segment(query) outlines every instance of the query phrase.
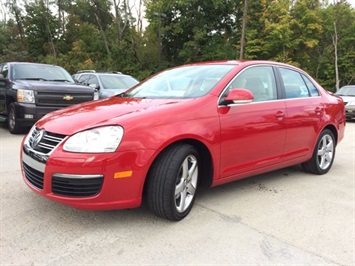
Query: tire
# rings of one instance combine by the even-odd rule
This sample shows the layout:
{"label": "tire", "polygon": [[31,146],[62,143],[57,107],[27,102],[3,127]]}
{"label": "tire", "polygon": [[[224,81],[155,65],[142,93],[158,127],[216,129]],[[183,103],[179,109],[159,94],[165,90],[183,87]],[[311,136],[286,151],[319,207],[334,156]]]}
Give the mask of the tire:
{"label": "tire", "polygon": [[308,161],[302,164],[303,169],[307,172],[320,175],[327,173],[330,169],[333,163],[335,155],[335,146],[336,146],[334,134],[330,130],[326,129],[319,135],[316,146],[313,152],[312,158]]}
{"label": "tire", "polygon": [[22,129],[18,124],[16,117],[16,108],[15,103],[11,103],[9,106],[8,113],[8,128],[10,132],[10,133],[15,134],[21,133],[22,131]]}
{"label": "tire", "polygon": [[198,171],[200,159],[197,151],[193,146],[186,144],[176,144],[163,151],[158,157],[154,163],[148,175],[147,192],[147,200],[149,208],[158,216],[173,221],[177,221],[181,220],[187,216],[193,207],[197,189],[199,171]]}

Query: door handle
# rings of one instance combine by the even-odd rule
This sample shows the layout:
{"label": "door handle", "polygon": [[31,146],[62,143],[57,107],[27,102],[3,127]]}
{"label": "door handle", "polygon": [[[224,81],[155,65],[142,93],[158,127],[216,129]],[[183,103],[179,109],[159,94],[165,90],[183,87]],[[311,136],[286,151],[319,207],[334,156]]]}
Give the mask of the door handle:
{"label": "door handle", "polygon": [[285,113],[281,111],[278,111],[275,115],[275,116],[278,120],[282,120],[285,116]]}

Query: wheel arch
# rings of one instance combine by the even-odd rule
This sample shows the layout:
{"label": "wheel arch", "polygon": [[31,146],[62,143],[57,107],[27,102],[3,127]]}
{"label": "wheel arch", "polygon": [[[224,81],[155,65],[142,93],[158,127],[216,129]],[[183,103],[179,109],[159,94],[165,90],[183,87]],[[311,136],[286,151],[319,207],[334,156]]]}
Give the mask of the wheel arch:
{"label": "wheel arch", "polygon": [[336,146],[338,143],[338,132],[335,126],[331,124],[329,125],[328,125],[321,131],[324,131],[326,129],[330,130],[333,134],[334,136]]}
{"label": "wheel arch", "polygon": [[15,98],[14,98],[11,96],[7,96],[6,99],[6,107],[5,105],[6,109],[7,115],[8,113],[10,104],[14,102],[16,102]]}
{"label": "wheel arch", "polygon": [[162,153],[167,149],[174,145],[181,144],[188,144],[196,148],[198,152],[201,162],[199,177],[199,186],[206,187],[210,187],[212,183],[214,171],[213,166],[213,161],[212,156],[210,151],[206,145],[200,141],[195,139],[188,138],[186,139],[181,139],[171,143],[162,149],[157,155],[154,159],[150,166],[148,171],[147,176],[144,182],[143,193],[144,195],[146,192],[146,188],[148,181],[149,176],[149,172],[150,172],[152,167]]}

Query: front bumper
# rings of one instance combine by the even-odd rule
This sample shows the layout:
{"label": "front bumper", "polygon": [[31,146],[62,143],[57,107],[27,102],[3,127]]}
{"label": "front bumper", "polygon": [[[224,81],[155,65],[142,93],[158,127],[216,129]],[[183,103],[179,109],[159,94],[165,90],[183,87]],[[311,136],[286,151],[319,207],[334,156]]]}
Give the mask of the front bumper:
{"label": "front bumper", "polygon": [[355,105],[351,105],[347,104],[345,107],[346,119],[354,119],[355,117]]}
{"label": "front bumper", "polygon": [[84,154],[70,153],[63,151],[59,146],[48,158],[45,164],[37,160],[23,151],[21,153],[22,171],[24,180],[29,187],[38,194],[49,199],[80,209],[97,210],[103,210],[122,209],[139,207],[141,205],[143,189],[145,180],[154,151],[144,150],[99,154]]}
{"label": "front bumper", "polygon": [[21,103],[17,102],[15,103],[16,109],[16,119],[19,124],[20,125],[26,127],[31,126],[45,115],[51,112],[59,109],[61,107],[48,107],[38,106],[34,104],[26,103]]}

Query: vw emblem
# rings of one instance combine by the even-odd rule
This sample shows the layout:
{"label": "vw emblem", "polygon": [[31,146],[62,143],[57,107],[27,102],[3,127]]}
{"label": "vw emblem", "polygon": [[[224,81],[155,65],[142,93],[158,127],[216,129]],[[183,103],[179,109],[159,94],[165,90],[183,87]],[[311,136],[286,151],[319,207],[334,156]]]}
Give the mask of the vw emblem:
{"label": "vw emblem", "polygon": [[40,130],[36,132],[35,131],[33,138],[32,143],[31,147],[32,145],[32,148],[36,148],[37,146],[40,142],[44,134],[44,130]]}

